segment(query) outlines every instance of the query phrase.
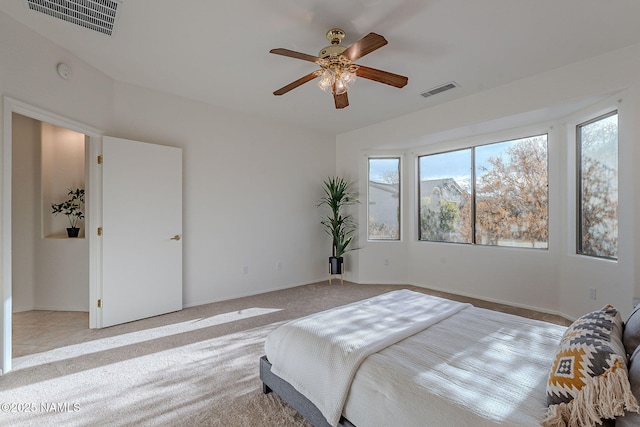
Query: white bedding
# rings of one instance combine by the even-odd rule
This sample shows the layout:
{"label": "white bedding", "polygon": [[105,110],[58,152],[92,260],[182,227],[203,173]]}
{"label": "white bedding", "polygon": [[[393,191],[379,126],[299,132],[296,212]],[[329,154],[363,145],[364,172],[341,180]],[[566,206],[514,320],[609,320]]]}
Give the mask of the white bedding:
{"label": "white bedding", "polygon": [[470,307],[419,333],[368,357],[361,365],[353,380],[344,410],[344,416],[357,426],[429,426],[433,427],[466,426],[480,427],[491,426],[539,426],[546,410],[546,381],[557,346],[566,327],[483,309]]}
{"label": "white bedding", "polygon": [[366,357],[445,319],[470,305],[405,290],[400,290],[302,318],[283,325],[268,336],[265,343],[265,352],[272,365],[272,372],[286,381],[313,402],[332,426],[337,425],[355,372]]}

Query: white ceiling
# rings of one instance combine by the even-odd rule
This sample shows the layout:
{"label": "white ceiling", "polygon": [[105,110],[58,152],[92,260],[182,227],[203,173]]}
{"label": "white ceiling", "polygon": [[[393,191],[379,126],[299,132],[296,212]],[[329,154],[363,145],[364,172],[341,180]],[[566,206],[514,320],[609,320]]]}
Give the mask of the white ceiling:
{"label": "white ceiling", "polygon": [[[123,0],[114,36],[107,36],[28,9],[24,0],[1,0],[0,10],[71,52],[116,80],[163,91],[211,104],[262,116],[280,123],[289,123],[337,134],[432,106],[629,45],[640,43],[640,0],[632,0],[241,0]],[[360,78],[349,92],[350,105],[342,110],[335,110],[332,97],[310,82],[282,96],[273,96],[273,91],[317,69],[313,63],[271,54],[269,49],[279,47],[315,55],[328,44],[324,34],[332,27],[342,28],[348,34],[342,44],[350,45],[371,31],[382,34],[389,44],[355,62],[409,77],[408,85],[400,89]],[[420,93],[450,81],[456,81],[461,87],[430,98],[423,98]]]}

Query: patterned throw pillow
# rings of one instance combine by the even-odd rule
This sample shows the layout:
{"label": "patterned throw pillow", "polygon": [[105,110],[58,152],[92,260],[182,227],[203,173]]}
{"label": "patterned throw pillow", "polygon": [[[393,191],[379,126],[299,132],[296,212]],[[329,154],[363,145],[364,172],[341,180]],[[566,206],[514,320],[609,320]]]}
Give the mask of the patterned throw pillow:
{"label": "patterned throw pillow", "polygon": [[541,425],[548,427],[572,426],[592,426],[600,423],[605,419],[610,419],[623,414],[625,410],[638,412],[638,404],[630,389],[624,347],[622,343],[622,321],[619,313],[615,307],[608,305],[599,310],[582,316],[569,327],[562,338],[554,359],[547,383],[547,401],[549,408]]}

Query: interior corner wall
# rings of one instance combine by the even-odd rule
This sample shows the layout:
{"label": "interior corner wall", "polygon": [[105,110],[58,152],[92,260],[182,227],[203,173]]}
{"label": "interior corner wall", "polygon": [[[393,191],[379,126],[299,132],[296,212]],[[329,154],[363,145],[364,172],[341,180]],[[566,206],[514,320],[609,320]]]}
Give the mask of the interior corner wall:
{"label": "interior corner wall", "polygon": [[184,191],[183,298],[185,307],[314,282],[327,279],[326,263],[330,252],[330,243],[319,224],[320,213],[316,205],[322,193],[321,184],[326,177],[335,174],[335,137],[272,122],[259,118],[122,83],[116,83],[114,108],[116,125],[108,134],[118,137],[183,148]]}
{"label": "interior corner wall", "polygon": [[[85,135],[75,131],[44,122],[42,126],[41,151],[41,189],[42,237],[46,238],[63,237],[67,236],[66,228],[72,226],[65,214],[52,215],[51,203],[61,203],[69,198],[68,192],[74,189],[85,188]],[[84,238],[84,218],[76,223],[80,229],[79,237]]]}
{"label": "interior corner wall", "polygon": [[[402,242],[388,244],[366,242],[366,227],[361,227],[359,245],[361,249],[352,253],[359,270],[353,276],[364,282],[371,280],[370,272],[380,272],[383,254],[400,254],[407,270],[388,270],[388,279],[461,294],[564,314],[573,318],[610,302],[619,307],[624,315],[630,313],[632,297],[640,297],[638,251],[640,244],[637,191],[640,181],[640,169],[632,166],[640,162],[640,151],[634,148],[640,138],[640,45],[634,45],[470,96],[337,136],[337,169],[341,174],[357,176],[361,193],[366,191],[366,154],[393,153],[404,156],[404,229]],[[479,139],[486,143],[491,128],[507,131],[521,127],[523,116],[544,118],[526,125],[550,126],[554,146],[550,146],[550,250],[542,251],[424,242],[417,241],[415,194],[416,159],[418,155],[441,151]],[[624,92],[624,119],[620,128],[621,157],[625,153],[620,165],[620,220],[621,252],[618,261],[613,263],[584,257],[576,258],[570,204],[575,202],[575,195],[568,183],[567,168],[574,158],[567,155],[569,141],[562,127],[567,105],[586,106],[616,94]],[[359,206],[359,223],[366,224],[366,202]],[[590,287],[597,288],[597,300],[591,300],[588,296]]]}
{"label": "interior corner wall", "polygon": [[[71,226],[64,215],[52,216],[50,203],[66,200],[69,188],[85,188],[85,135],[48,123],[42,123],[39,179],[41,184],[37,193],[38,201],[38,238],[36,242],[36,267],[35,300],[34,308],[38,310],[89,311],[89,247],[84,231],[84,220],[79,221],[80,235],[76,238],[67,238],[66,227]],[[27,162],[31,159],[23,159]],[[14,161],[14,165],[20,165]]]}
{"label": "interior corner wall", "polygon": [[12,290],[13,312],[33,310],[35,303],[36,274],[37,268],[36,243],[40,236],[40,216],[36,214],[40,208],[40,202],[38,196],[40,194],[39,156],[41,130],[40,121],[14,113],[12,121],[13,151],[13,163],[16,167],[12,167],[12,181],[19,184],[20,191],[12,191],[12,227],[15,231],[12,235]]}

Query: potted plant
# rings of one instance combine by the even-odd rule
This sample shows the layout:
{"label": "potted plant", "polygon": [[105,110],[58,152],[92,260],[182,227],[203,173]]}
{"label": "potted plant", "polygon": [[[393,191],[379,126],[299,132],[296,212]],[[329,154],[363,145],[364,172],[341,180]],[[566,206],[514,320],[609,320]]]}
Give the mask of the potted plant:
{"label": "potted plant", "polygon": [[329,214],[320,221],[325,230],[332,238],[332,255],[329,259],[331,267],[330,274],[342,274],[343,255],[347,252],[357,226],[352,215],[345,213],[345,207],[360,202],[351,191],[351,184],[344,179],[339,177],[329,177],[323,184],[324,195],[317,206],[327,206],[330,210]]}
{"label": "potted plant", "polygon": [[75,189],[69,189],[68,196],[70,197],[65,201],[58,204],[52,203],[51,205],[53,214],[56,215],[61,213],[67,216],[71,227],[67,229],[68,237],[78,237],[79,229],[77,226],[78,222],[84,218],[84,213],[81,211],[84,204],[84,198],[85,190],[80,188]]}

